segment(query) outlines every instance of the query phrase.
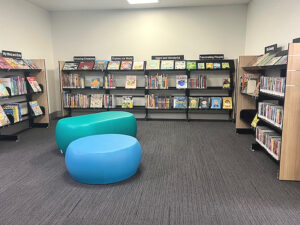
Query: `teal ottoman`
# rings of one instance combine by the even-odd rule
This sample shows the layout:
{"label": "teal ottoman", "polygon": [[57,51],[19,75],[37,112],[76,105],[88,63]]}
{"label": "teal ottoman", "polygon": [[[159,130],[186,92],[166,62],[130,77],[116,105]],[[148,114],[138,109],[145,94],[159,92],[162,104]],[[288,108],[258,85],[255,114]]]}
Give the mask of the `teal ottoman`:
{"label": "teal ottoman", "polygon": [[64,155],[67,149],[67,148],[71,142],[80,138],[93,135],[104,134],[122,134],[131,136],[136,137],[137,129],[137,125],[135,117],[132,113],[117,111],[113,111],[109,112],[104,112],[86,115],[72,117],[61,119],[58,122],[56,126],[56,141],[59,148]]}

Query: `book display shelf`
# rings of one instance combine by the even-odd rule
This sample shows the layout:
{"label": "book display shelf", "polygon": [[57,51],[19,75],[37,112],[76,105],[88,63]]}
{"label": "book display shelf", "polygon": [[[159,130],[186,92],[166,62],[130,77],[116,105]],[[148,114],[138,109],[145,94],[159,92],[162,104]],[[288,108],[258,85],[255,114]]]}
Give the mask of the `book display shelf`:
{"label": "book display shelf", "polygon": [[18,141],[19,133],[25,130],[36,127],[48,127],[49,123],[49,116],[47,84],[46,76],[45,63],[45,59],[33,59],[29,60],[35,65],[35,68],[25,69],[18,69],[14,68],[6,69],[0,68],[0,89],[1,94],[0,101],[1,108],[0,117],[0,140],[9,140]]}
{"label": "book display shelf", "polygon": [[[235,60],[211,60],[209,62],[228,63],[228,68],[176,69],[152,69],[147,68],[147,61],[143,62],[143,69],[137,70],[122,70],[118,69],[114,70],[105,69],[101,70],[64,70],[65,61],[60,61],[59,65],[61,85],[61,91],[62,113],[63,117],[86,113],[117,110],[129,111],[135,114],[137,119],[153,120],[151,119],[162,120],[174,119],[183,120],[232,120],[233,108],[232,98],[234,90],[235,65]],[[214,108],[210,106],[206,108],[200,108],[200,100],[207,101],[213,100],[221,106]],[[101,95],[100,107],[93,107],[92,98],[97,94]],[[64,83],[73,76],[79,85],[69,87]],[[135,82],[133,87],[125,87],[131,76]],[[230,104],[228,108],[224,107],[223,102],[229,98]],[[223,87],[224,79],[228,82],[227,86]],[[195,66],[200,60],[194,60]],[[69,104],[74,101],[81,104]],[[180,79],[182,79],[182,87],[180,87]],[[94,82],[96,82],[96,87],[93,87]],[[126,97],[130,97],[127,103]]]}
{"label": "book display shelf", "polygon": [[248,66],[261,59],[255,56],[241,56],[239,66],[239,79],[242,79],[241,75],[247,73],[255,73],[260,75],[259,82],[259,92],[252,95],[244,94],[238,89],[242,89],[242,80],[237,81],[241,84],[237,88],[237,110],[236,129],[239,134],[251,129],[250,124],[256,114],[259,120],[255,129],[255,142],[251,148],[255,150],[262,149],[266,152],[279,163],[279,180],[289,180],[300,181],[300,141],[299,137],[300,131],[300,107],[298,103],[300,102],[300,43],[290,43],[286,53],[287,63],[281,65],[255,66]]}

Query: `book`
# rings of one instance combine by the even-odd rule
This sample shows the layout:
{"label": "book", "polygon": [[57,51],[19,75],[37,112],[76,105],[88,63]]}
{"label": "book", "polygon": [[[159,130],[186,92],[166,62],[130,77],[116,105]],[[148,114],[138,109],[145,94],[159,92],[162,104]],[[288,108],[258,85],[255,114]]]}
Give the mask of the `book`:
{"label": "book", "polygon": [[30,101],[29,104],[35,116],[38,116],[43,114],[43,113],[40,107],[37,102],[38,101]]}
{"label": "book", "polygon": [[64,107],[67,108],[88,108],[89,106],[89,96],[85,94],[75,93],[77,94],[75,94],[68,92],[65,91],[64,94]]}
{"label": "book", "polygon": [[14,121],[14,123],[18,122],[22,120],[21,109],[21,105],[18,103],[11,103],[9,104],[5,104],[3,107],[3,111],[4,109],[5,114],[9,115],[9,114],[13,117]]}
{"label": "book", "polygon": [[100,87],[100,78],[91,78],[90,88],[91,86],[92,90],[94,88],[99,89]]}
{"label": "book", "polygon": [[0,106],[0,127],[6,126],[6,125],[10,124],[10,122],[1,105]]}
{"label": "book", "polygon": [[261,117],[267,118],[268,120],[273,122],[276,126],[281,128],[283,124],[283,116],[284,110],[283,112],[283,107],[278,105],[266,102],[259,102],[258,105],[258,116]]}
{"label": "book", "polygon": [[137,82],[136,75],[130,75],[126,76],[126,81],[125,88],[128,89],[136,89]]}
{"label": "book", "polygon": [[64,88],[85,88],[85,79],[84,77],[79,75],[80,74],[63,74],[62,77],[62,81],[61,81],[63,89]]}
{"label": "book", "polygon": [[133,100],[132,96],[123,96],[122,99],[122,106],[121,104],[122,108],[133,108]]}
{"label": "book", "polygon": [[214,69],[214,63],[206,63],[206,69]]}
{"label": "book", "polygon": [[2,83],[5,87],[10,89],[10,92],[11,96],[27,94],[27,91],[25,77],[23,76],[9,76],[11,77],[4,78],[0,78],[0,83]]}
{"label": "book", "polygon": [[201,70],[203,69],[204,71],[205,67],[205,63],[203,62],[198,62],[197,65],[198,69]]}
{"label": "book", "polygon": [[226,78],[224,78],[223,81],[223,88],[230,88],[231,80],[230,82],[230,77]]}
{"label": "book", "polygon": [[144,61],[134,61],[133,64],[132,70],[143,70],[144,68]]}
{"label": "book", "polygon": [[221,109],[221,97],[211,97],[211,109]]}
{"label": "book", "polygon": [[[241,82],[241,93],[244,93],[253,94],[256,89],[257,85],[258,84],[259,84],[261,74],[259,73],[245,73],[242,75]],[[248,93],[248,82],[250,81],[250,91]],[[252,81],[249,80],[253,80],[255,81],[255,86],[253,81]]]}
{"label": "book", "polygon": [[230,66],[229,62],[222,62],[222,69],[229,69],[230,67]]}
{"label": "book", "polygon": [[94,65],[93,70],[102,70],[102,71],[106,70],[108,62],[107,60],[95,60],[95,61]]}
{"label": "book", "polygon": [[178,70],[182,70],[186,69],[186,61],[175,61],[175,69]]}
{"label": "book", "polygon": [[199,105],[199,98],[197,97],[189,97],[189,108],[192,109],[198,109]]}
{"label": "book", "polygon": [[214,62],[213,65],[213,69],[221,69],[221,63],[219,62]]}
{"label": "book", "polygon": [[3,82],[2,84],[0,79],[0,97],[5,97],[9,96],[9,92],[8,91],[4,85]]}
{"label": "book", "polygon": [[0,57],[0,68],[3,69],[7,69],[8,70],[13,68],[6,62],[6,61],[3,57]]}
{"label": "book", "polygon": [[200,97],[199,100],[199,108],[204,109],[209,109],[210,107],[210,97]]}
{"label": "book", "polygon": [[18,63],[14,60],[16,59],[10,58],[4,58],[6,62],[10,65],[12,69],[18,69]]}
{"label": "book", "polygon": [[168,76],[164,74],[157,74],[155,75],[149,75],[151,76],[145,75],[145,89],[168,89]]}
{"label": "book", "polygon": [[186,65],[187,70],[192,70],[197,69],[197,66],[196,61],[188,61],[187,60]]}
{"label": "book", "polygon": [[146,69],[149,70],[159,70],[160,68],[160,60],[149,60],[148,62],[147,60]]}
{"label": "book", "polygon": [[30,68],[31,69],[39,69],[38,66],[33,63],[32,60],[27,59],[23,59],[23,60]]}
{"label": "book", "polygon": [[283,55],[285,56],[281,56],[283,57],[281,58],[277,61],[275,65],[278,65],[287,64],[288,55],[287,57],[287,55]]}
{"label": "book", "polygon": [[223,109],[232,109],[232,97],[223,97]]}
{"label": "book", "polygon": [[186,89],[187,87],[187,75],[177,75],[176,78],[176,88],[179,89]]}
{"label": "book", "polygon": [[94,61],[83,61],[85,62],[80,62],[79,67],[78,65],[78,70],[93,70],[94,65]]}
{"label": "book", "polygon": [[30,67],[21,59],[15,59],[15,60],[17,63],[18,64],[17,69],[30,69]]}
{"label": "book", "polygon": [[121,70],[131,70],[132,68],[132,66],[133,62],[131,61],[122,61],[121,66]]}
{"label": "book", "polygon": [[111,61],[108,63],[107,70],[119,70],[120,68],[120,61]]}
{"label": "book", "polygon": [[252,64],[252,66],[256,66],[264,60],[269,56],[269,53],[267,53],[263,55],[258,57],[256,61]]}
{"label": "book", "polygon": [[173,108],[179,109],[183,109],[187,108],[187,97],[185,96],[175,96],[174,99],[174,103]]}
{"label": "book", "polygon": [[103,102],[104,108],[115,108],[116,105],[115,100],[116,102],[115,97],[114,95],[104,94],[103,98]]}
{"label": "book", "polygon": [[116,88],[114,76],[110,74],[107,74],[104,78],[104,88],[110,89],[111,88]]}
{"label": "book", "polygon": [[284,96],[286,83],[286,78],[282,77],[266,77],[262,76],[260,79],[260,91],[263,92],[275,95],[279,95]]}
{"label": "book", "polygon": [[79,62],[65,62],[63,68],[63,70],[77,70],[79,65]]}
{"label": "book", "polygon": [[248,80],[247,85],[247,92],[245,93],[250,94],[254,94],[255,90],[256,90],[257,82],[256,80]]}
{"label": "book", "polygon": [[281,56],[275,56],[277,57],[273,57],[269,62],[264,65],[266,66],[270,66],[275,64],[283,57]]}
{"label": "book", "polygon": [[257,124],[259,121],[258,115],[257,112],[252,122],[251,123],[251,127],[256,128],[257,126]]}
{"label": "book", "polygon": [[276,54],[269,54],[266,58],[256,65],[259,66],[264,66],[266,64],[276,56]]}
{"label": "book", "polygon": [[194,77],[189,79],[189,88],[192,89],[203,89],[207,88],[206,83],[206,75],[198,75],[195,79]]}
{"label": "book", "polygon": [[90,101],[90,108],[102,108],[103,106],[103,95],[101,94],[91,94]]}
{"label": "book", "polygon": [[173,70],[174,68],[174,60],[162,60],[161,63],[161,69],[164,70]]}
{"label": "book", "polygon": [[145,108],[152,109],[170,109],[171,107],[171,97],[167,97],[167,96],[164,97],[160,96],[156,96],[153,94],[149,95],[145,95]]}
{"label": "book", "polygon": [[38,83],[36,79],[36,77],[27,77],[27,80],[31,87],[34,93],[35,92],[40,92],[42,91],[41,88]]}

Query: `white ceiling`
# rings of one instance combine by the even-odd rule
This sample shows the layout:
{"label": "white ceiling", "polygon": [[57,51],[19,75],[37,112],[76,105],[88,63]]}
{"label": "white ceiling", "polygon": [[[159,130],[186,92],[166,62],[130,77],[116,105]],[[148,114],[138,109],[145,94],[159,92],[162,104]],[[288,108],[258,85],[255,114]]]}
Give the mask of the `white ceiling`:
{"label": "white ceiling", "polygon": [[246,4],[251,0],[160,0],[160,3],[156,4],[129,5],[126,0],[24,0],[34,4],[49,11],[82,10],[92,10],[115,9],[122,9],[145,8],[150,8],[173,7],[178,7],[199,6],[212,6],[219,5],[242,4]]}

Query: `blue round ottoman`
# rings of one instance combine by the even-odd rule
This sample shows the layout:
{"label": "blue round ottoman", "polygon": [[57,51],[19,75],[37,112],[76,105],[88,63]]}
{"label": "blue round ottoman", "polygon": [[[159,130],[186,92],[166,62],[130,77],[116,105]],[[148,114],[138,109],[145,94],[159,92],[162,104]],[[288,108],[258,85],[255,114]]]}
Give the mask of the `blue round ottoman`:
{"label": "blue round ottoman", "polygon": [[96,135],[84,137],[71,142],[66,151],[65,161],[67,169],[74,179],[80,182],[90,184],[105,184],[112,183],[124,180],[134,175],[138,168],[141,160],[142,154],[141,146],[136,138],[130,136],[118,134],[104,134],[102,135]]}

